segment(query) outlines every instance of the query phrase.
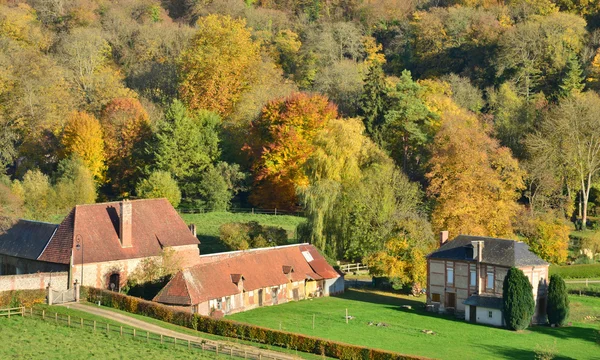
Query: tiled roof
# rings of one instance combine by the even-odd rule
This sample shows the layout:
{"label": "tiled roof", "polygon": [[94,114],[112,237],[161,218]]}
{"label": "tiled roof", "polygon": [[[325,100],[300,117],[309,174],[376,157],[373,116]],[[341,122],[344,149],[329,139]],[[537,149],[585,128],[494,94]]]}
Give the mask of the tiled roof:
{"label": "tiled roof", "polygon": [[473,248],[471,244],[472,241],[483,241],[484,243],[482,258],[481,262],[484,263],[508,267],[516,266],[541,265],[549,265],[535,254],[529,250],[528,245],[522,242],[506,239],[463,235],[459,235],[453,240],[448,242],[435,251],[428,255],[428,258],[436,259],[472,261]]}
{"label": "tiled roof", "polygon": [[[137,258],[160,255],[163,247],[190,245],[199,245],[198,241],[178,214],[166,199],[131,200],[132,212],[132,247],[123,248],[119,239],[119,232],[120,202],[113,202],[76,206],[69,215],[60,225],[55,235],[44,252],[39,259],[41,260],[68,264],[77,238],[80,236],[83,250],[83,262],[90,263]],[[77,253],[73,258],[73,264],[81,264],[82,258]]]}
{"label": "tiled roof", "polygon": [[[325,260],[319,252],[312,245],[302,244],[300,245],[287,246],[264,249],[255,249],[251,251],[218,254],[206,257],[204,262],[177,274],[154,299],[154,301],[170,304],[189,305],[189,303],[177,303],[171,294],[181,294],[187,292],[192,304],[197,304],[209,300],[239,293],[238,287],[233,280],[234,275],[241,275],[243,279],[243,287],[245,291],[250,291],[289,283],[288,275],[292,281],[303,281],[307,279],[323,279],[336,278],[340,276]],[[308,251],[314,259],[309,262],[303,255],[302,251]],[[286,275],[283,267],[292,271]]]}
{"label": "tiled roof", "polygon": [[462,304],[473,306],[486,308],[501,309],[503,308],[503,301],[502,297],[495,296],[477,295],[473,295],[466,299]]}
{"label": "tiled roof", "polygon": [[19,220],[9,229],[0,235],[0,254],[22,258],[36,260],[45,248],[59,226],[55,224],[25,220]]}

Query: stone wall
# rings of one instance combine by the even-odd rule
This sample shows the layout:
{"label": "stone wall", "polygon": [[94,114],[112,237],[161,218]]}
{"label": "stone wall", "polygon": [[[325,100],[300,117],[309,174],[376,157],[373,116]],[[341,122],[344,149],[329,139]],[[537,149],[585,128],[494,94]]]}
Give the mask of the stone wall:
{"label": "stone wall", "polygon": [[44,290],[51,280],[52,286],[55,290],[67,290],[69,283],[69,277],[68,272],[55,272],[53,273],[44,273],[28,274],[14,275],[0,276],[0,292],[4,291],[21,290]]}

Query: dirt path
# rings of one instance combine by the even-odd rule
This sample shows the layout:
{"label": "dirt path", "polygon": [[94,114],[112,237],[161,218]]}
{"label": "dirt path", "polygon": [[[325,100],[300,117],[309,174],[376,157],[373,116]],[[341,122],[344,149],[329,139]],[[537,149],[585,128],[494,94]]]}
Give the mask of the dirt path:
{"label": "dirt path", "polygon": [[98,307],[75,303],[63,304],[68,307],[119,322],[126,325],[154,333],[187,341],[211,343],[212,344],[219,344],[219,348],[226,354],[232,348],[242,352],[246,351],[255,353],[259,352],[266,358],[284,360],[293,360],[301,358],[292,355],[258,348],[251,346],[223,341],[216,341],[194,336],[164,328],[132,317]]}

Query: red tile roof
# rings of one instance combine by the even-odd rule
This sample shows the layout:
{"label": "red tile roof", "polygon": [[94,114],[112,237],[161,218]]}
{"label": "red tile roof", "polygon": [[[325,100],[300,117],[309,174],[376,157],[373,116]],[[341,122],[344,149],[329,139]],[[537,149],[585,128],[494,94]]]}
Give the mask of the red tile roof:
{"label": "red tile roof", "polygon": [[72,263],[81,264],[82,258],[74,248],[77,236],[81,236],[83,250],[83,263],[90,263],[139,258],[160,255],[163,247],[191,245],[199,245],[198,241],[176,211],[166,199],[131,200],[132,210],[132,247],[123,248],[119,239],[119,230],[120,202],[113,202],[76,206],[60,225],[56,234],[38,260],[68,264],[70,261],[71,251],[76,252]]}
{"label": "red tile roof", "polygon": [[[209,300],[239,293],[238,287],[232,280],[232,275],[243,275],[243,289],[249,291],[289,283],[288,275],[292,281],[303,281],[307,279],[321,280],[340,277],[338,273],[329,265],[318,251],[310,244],[297,245],[211,255],[202,257],[202,263],[191,268],[183,270],[174,277],[153,300],[158,302],[175,305],[190,305],[190,303],[176,302],[172,294],[181,294],[186,292],[192,304],[198,304]],[[310,252],[309,262],[302,252]],[[294,270],[287,275],[284,272],[284,268]],[[318,265],[313,269],[313,264]]]}

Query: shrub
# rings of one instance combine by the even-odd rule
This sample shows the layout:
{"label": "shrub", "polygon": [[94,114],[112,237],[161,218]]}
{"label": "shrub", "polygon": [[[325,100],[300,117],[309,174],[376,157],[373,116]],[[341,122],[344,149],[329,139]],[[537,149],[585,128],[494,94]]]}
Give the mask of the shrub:
{"label": "shrub", "polygon": [[0,292],[0,307],[16,307],[20,306],[31,307],[36,304],[40,304],[45,302],[46,296],[46,292],[43,290],[17,290],[15,291],[10,291]]}
{"label": "shrub", "polygon": [[288,244],[288,235],[284,228],[269,226],[264,226],[255,221],[245,223],[228,223],[224,224],[219,228],[220,238],[231,250],[245,250],[251,248],[256,248]]}
{"label": "shrub", "polygon": [[[119,293],[93,288],[87,288],[88,300],[94,302],[100,301],[103,305],[138,314],[210,334],[252,341],[292,349],[304,352],[342,359],[389,360],[411,360],[426,359],[421,357],[404,355],[392,352],[367,348],[298,334],[281,331],[220,319],[219,320],[204,316],[176,310],[167,306],[152,302],[134,298]],[[136,306],[132,306],[135,302]]]}
{"label": "shrub", "polygon": [[561,326],[566,323],[569,313],[569,300],[565,282],[559,275],[554,274],[550,278],[550,283],[548,289],[548,296],[547,309],[548,319],[551,324],[555,324]]}
{"label": "shrub", "polygon": [[177,207],[181,201],[181,192],[176,182],[172,177],[170,173],[166,171],[156,171],[150,174],[149,178],[140,181],[136,187],[136,192],[139,197],[144,198],[165,198],[170,202],[173,207]]}
{"label": "shrub", "polygon": [[504,280],[503,289],[503,309],[505,322],[508,328],[514,330],[522,330],[528,327],[531,321],[535,308],[535,304],[533,296],[532,286],[522,270],[512,267],[508,272]]}

